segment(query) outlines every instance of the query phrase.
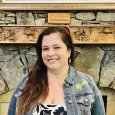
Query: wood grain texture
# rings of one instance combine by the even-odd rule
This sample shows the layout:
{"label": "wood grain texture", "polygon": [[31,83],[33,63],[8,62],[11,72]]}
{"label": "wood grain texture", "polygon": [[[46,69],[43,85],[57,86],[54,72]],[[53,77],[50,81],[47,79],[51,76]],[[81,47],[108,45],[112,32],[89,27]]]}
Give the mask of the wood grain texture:
{"label": "wood grain texture", "polygon": [[[78,27],[72,27],[71,25],[70,29],[72,37],[73,43],[74,44],[115,44],[115,27],[103,27],[99,26],[95,27],[90,26],[82,27],[84,26]],[[45,28],[46,28],[45,26],[41,27],[30,26],[26,26],[20,27],[22,26],[16,27],[18,26],[14,27],[8,26],[9,27],[5,26],[7,27],[0,27],[0,43],[15,43],[28,44],[32,44],[36,43],[36,41],[41,31]]]}
{"label": "wood grain texture", "polygon": [[51,24],[70,24],[70,13],[48,13],[48,23]]}
{"label": "wood grain texture", "polygon": [[76,3],[68,3],[62,4],[64,3],[57,4],[59,3],[55,4],[51,3],[52,4],[44,4],[46,3],[42,4],[44,3],[38,4],[40,3],[36,4],[38,3],[34,4],[36,3],[28,3],[30,4],[26,3],[20,3],[22,4],[14,3],[15,4],[9,3],[2,3],[2,0],[0,0],[0,10],[115,10],[115,2],[114,4],[112,3],[93,3],[95,4],[91,3],[84,4]]}

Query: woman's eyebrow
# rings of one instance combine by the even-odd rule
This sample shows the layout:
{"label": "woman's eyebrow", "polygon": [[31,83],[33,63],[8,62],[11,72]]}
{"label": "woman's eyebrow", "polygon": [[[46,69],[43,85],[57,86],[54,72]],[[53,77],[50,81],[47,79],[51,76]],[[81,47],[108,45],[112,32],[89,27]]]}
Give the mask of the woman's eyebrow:
{"label": "woman's eyebrow", "polygon": [[55,44],[52,46],[60,46],[60,44]]}
{"label": "woman's eyebrow", "polygon": [[43,46],[42,47],[42,48],[47,47],[49,46],[45,45]]}
{"label": "woman's eyebrow", "polygon": [[[60,46],[60,44],[53,44],[53,46]],[[44,45],[41,47],[48,47],[48,45]]]}

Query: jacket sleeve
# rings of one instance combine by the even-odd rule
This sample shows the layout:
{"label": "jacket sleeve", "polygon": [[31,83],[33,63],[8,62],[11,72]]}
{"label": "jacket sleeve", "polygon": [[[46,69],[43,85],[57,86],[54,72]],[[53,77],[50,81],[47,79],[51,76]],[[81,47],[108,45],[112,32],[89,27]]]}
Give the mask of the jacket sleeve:
{"label": "jacket sleeve", "polygon": [[19,83],[15,89],[13,94],[11,98],[8,110],[8,114],[6,115],[16,115],[16,107],[17,101],[17,97],[19,94],[20,92],[21,94],[20,88],[24,82],[26,77],[24,77]]}
{"label": "jacket sleeve", "polygon": [[102,95],[97,86],[94,81],[93,83],[93,88],[95,101],[92,106],[92,111],[91,112],[92,114],[90,115],[105,115],[105,111],[104,104],[103,100]]}

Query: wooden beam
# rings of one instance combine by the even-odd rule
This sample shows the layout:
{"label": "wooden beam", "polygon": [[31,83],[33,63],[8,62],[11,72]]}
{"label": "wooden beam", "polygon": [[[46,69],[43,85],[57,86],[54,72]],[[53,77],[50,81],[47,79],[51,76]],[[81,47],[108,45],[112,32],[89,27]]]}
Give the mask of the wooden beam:
{"label": "wooden beam", "polygon": [[[98,27],[89,26],[83,27],[85,26],[73,27],[71,26],[70,28],[73,44],[115,44],[115,28],[113,25],[113,27],[108,26],[110,27],[96,26]],[[39,35],[42,30],[42,29],[46,28],[45,26],[41,27],[33,26],[13,26],[15,27],[7,26],[3,26],[5,27],[0,27],[0,43],[13,43],[30,44],[35,44],[37,39]]]}
{"label": "wooden beam", "polygon": [[60,3],[55,4],[51,3],[53,4],[44,4],[46,3],[42,4],[44,3],[39,4],[39,3],[37,4],[33,3],[27,4],[29,3],[22,3],[24,4],[20,3],[13,3],[15,4],[9,3],[2,3],[1,1],[0,6],[0,10],[45,10],[43,11],[48,10],[115,10],[115,3],[84,3],[86,4],[82,3],[83,4],[77,3],[70,3],[72,4],[67,3],[63,4],[63,3],[58,4]]}

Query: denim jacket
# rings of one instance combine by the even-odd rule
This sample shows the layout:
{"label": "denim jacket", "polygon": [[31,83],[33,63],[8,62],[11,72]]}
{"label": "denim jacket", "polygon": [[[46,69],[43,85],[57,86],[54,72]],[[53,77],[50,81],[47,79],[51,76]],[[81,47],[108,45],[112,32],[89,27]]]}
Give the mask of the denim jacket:
{"label": "denim jacket", "polygon": [[[77,71],[72,67],[70,65],[69,73],[66,79],[65,80],[63,88],[64,90],[64,97],[67,111],[67,115],[105,115],[105,112],[103,100],[101,94],[94,81],[90,76],[84,73]],[[20,82],[16,88],[13,95],[11,99],[10,105],[9,106],[8,115],[16,115],[16,110],[18,101],[18,97],[20,96],[22,92],[20,91],[23,87],[28,77],[26,75]],[[32,115],[32,110],[31,110],[27,112],[26,115]]]}

